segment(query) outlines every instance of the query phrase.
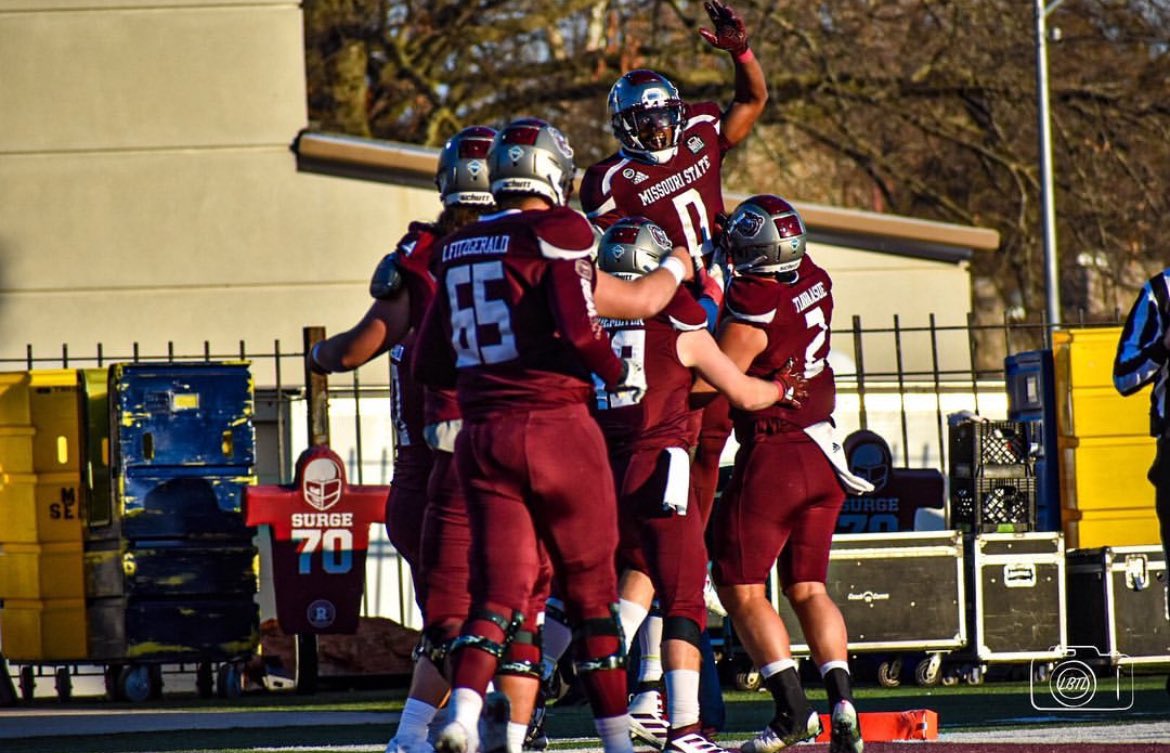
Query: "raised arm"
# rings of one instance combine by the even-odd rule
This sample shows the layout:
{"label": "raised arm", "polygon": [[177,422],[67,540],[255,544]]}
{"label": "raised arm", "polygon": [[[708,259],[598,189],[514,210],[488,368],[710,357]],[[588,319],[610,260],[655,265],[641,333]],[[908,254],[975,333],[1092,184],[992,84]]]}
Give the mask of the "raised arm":
{"label": "raised arm", "polygon": [[762,67],[749,46],[748,35],[742,18],[731,8],[719,0],[709,0],[704,6],[714,26],[714,30],[700,29],[699,34],[715,48],[727,51],[732,57],[735,73],[735,93],[733,101],[723,115],[721,130],[723,136],[730,146],[735,146],[747,137],[755,123],[762,114],[768,98],[767,87]]}
{"label": "raised arm", "polygon": [[600,315],[608,318],[629,320],[647,318],[656,314],[668,305],[681,281],[693,278],[694,266],[686,247],[674,247],[670,256],[666,257],[659,268],[632,281],[619,278],[604,272],[599,272],[594,293],[597,310]]}

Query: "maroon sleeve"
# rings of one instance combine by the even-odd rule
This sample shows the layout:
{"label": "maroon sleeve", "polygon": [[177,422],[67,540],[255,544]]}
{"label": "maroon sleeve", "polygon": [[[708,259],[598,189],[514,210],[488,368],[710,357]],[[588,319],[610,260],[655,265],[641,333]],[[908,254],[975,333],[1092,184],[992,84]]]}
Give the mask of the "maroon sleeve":
{"label": "maroon sleeve", "polygon": [[[722,122],[726,111],[716,103],[711,101],[690,104],[688,115],[690,118],[701,117],[713,117],[717,129],[719,134],[719,148],[721,154],[725,154],[733,147],[723,134],[722,129]],[[730,110],[730,104],[727,109]]]}
{"label": "maroon sleeve", "polygon": [[726,293],[721,321],[730,321],[766,330],[777,315],[775,293],[775,288],[768,282],[749,275],[734,277]]}
{"label": "maroon sleeve", "polygon": [[594,265],[589,259],[581,258],[574,260],[558,260],[548,262],[545,284],[549,305],[557,324],[558,331],[580,356],[588,369],[599,376],[611,389],[620,382],[624,373],[624,364],[613,352],[609,339],[598,320],[593,298],[593,289],[596,283]]}
{"label": "maroon sleeve", "polygon": [[689,290],[680,287],[670,302],[660,315],[665,317],[673,329],[682,332],[707,328],[707,312],[695,299]]}
{"label": "maroon sleeve", "polygon": [[582,179],[580,190],[580,200],[583,211],[587,214],[594,212],[609,198],[602,189],[602,182],[607,162],[600,162],[588,168]]}
{"label": "maroon sleeve", "polygon": [[411,373],[416,382],[440,389],[454,388],[456,375],[454,352],[447,331],[448,314],[446,309],[447,303],[445,295],[436,295],[428,308],[419,329],[412,354]]}

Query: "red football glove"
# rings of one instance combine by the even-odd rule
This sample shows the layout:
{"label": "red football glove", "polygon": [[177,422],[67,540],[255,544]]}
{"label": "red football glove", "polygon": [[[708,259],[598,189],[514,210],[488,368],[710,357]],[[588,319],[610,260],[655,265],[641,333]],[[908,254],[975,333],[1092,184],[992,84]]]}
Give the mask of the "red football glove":
{"label": "red football glove", "polygon": [[747,50],[749,45],[747,32],[742,18],[732,9],[719,0],[709,0],[703,4],[706,11],[715,27],[714,33],[702,27],[698,32],[708,43],[717,48],[728,52],[734,56],[740,55]]}
{"label": "red football glove", "polygon": [[800,408],[808,397],[807,381],[801,372],[796,367],[794,359],[790,358],[785,364],[772,378],[773,383],[777,385],[781,395],[776,402],[796,409]]}

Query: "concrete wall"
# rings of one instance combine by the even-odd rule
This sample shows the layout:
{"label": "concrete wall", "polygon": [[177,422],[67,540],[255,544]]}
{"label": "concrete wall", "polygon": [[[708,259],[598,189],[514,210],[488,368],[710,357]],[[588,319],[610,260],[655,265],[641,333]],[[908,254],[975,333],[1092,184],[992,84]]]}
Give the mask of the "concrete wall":
{"label": "concrete wall", "polygon": [[[22,368],[29,344],[35,357],[59,359],[64,344],[73,360],[94,357],[100,341],[106,359],[128,358],[135,342],[144,356],[166,354],[201,354],[206,340],[213,356],[236,354],[243,339],[250,353],[300,350],[302,326],[319,323],[333,333],[354,323],[368,305],[366,282],[374,265],[412,219],[434,217],[440,207],[432,190],[297,172],[289,144],[306,122],[301,10],[295,2],[224,2],[196,5],[164,0],[0,0],[0,329],[0,369]],[[971,304],[966,265],[812,243],[812,253],[835,277],[838,333],[859,313],[865,327],[889,327],[896,312],[905,326],[925,326],[932,311],[941,324],[962,324]],[[875,335],[864,342],[866,369],[894,369],[893,338]],[[929,368],[929,344],[904,343],[915,368]],[[271,364],[257,363],[257,383],[271,383]],[[943,352],[967,363],[964,339]],[[837,334],[837,350],[852,357],[851,338]],[[286,381],[299,379],[298,363],[286,362]],[[382,366],[370,378],[385,381]]]}
{"label": "concrete wall", "polygon": [[0,313],[0,359],[23,358],[29,343],[37,356],[58,355],[64,342],[74,358],[93,354],[101,341],[107,357],[129,354],[135,341],[144,353],[164,353],[171,340],[177,353],[201,353],[206,339],[214,352],[237,353],[239,339],[268,350],[278,338],[285,350],[299,349],[303,324],[324,324],[332,331],[350,325],[366,307],[365,285],[371,268],[413,217],[434,215],[439,205],[430,192],[297,173],[288,144],[306,123],[301,10],[294,2],[224,2],[202,7],[130,0],[0,0]]}

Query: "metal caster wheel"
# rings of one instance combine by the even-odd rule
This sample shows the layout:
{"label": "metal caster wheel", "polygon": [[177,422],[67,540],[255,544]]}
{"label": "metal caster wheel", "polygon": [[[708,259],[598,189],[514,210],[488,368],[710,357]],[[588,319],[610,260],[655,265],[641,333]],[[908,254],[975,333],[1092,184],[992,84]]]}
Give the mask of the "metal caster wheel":
{"label": "metal caster wheel", "polygon": [[212,666],[209,662],[202,662],[197,665],[196,672],[196,688],[199,698],[208,699],[214,696],[214,676]]}
{"label": "metal caster wheel", "polygon": [[920,661],[915,668],[915,680],[918,685],[924,687],[932,687],[939,684],[941,677],[941,663],[931,656]]}
{"label": "metal caster wheel", "polygon": [[62,702],[70,701],[72,693],[72,681],[69,668],[65,667],[58,667],[55,672],[55,687],[58,699]]}
{"label": "metal caster wheel", "polygon": [[19,676],[19,687],[21,698],[26,702],[31,702],[35,694],[35,676],[33,668],[29,666],[20,667]]}
{"label": "metal caster wheel", "polygon": [[897,687],[901,684],[902,661],[901,657],[890,661],[884,661],[879,664],[877,672],[877,677],[879,684],[883,687],[892,688]]}
{"label": "metal caster wheel", "polygon": [[759,689],[762,682],[762,678],[759,672],[753,669],[748,671],[737,673],[735,679],[735,685],[738,690],[745,691],[755,691]]}
{"label": "metal caster wheel", "polygon": [[154,674],[147,665],[128,665],[120,671],[117,682],[118,693],[123,699],[135,703],[141,703],[151,698],[154,692]]}
{"label": "metal caster wheel", "polygon": [[968,668],[964,675],[964,679],[968,685],[977,686],[983,684],[985,677],[985,672],[983,667],[978,665]]}
{"label": "metal caster wheel", "polygon": [[242,693],[242,674],[238,665],[231,663],[225,663],[219,667],[216,679],[216,689],[218,697],[228,699],[238,698]]}

